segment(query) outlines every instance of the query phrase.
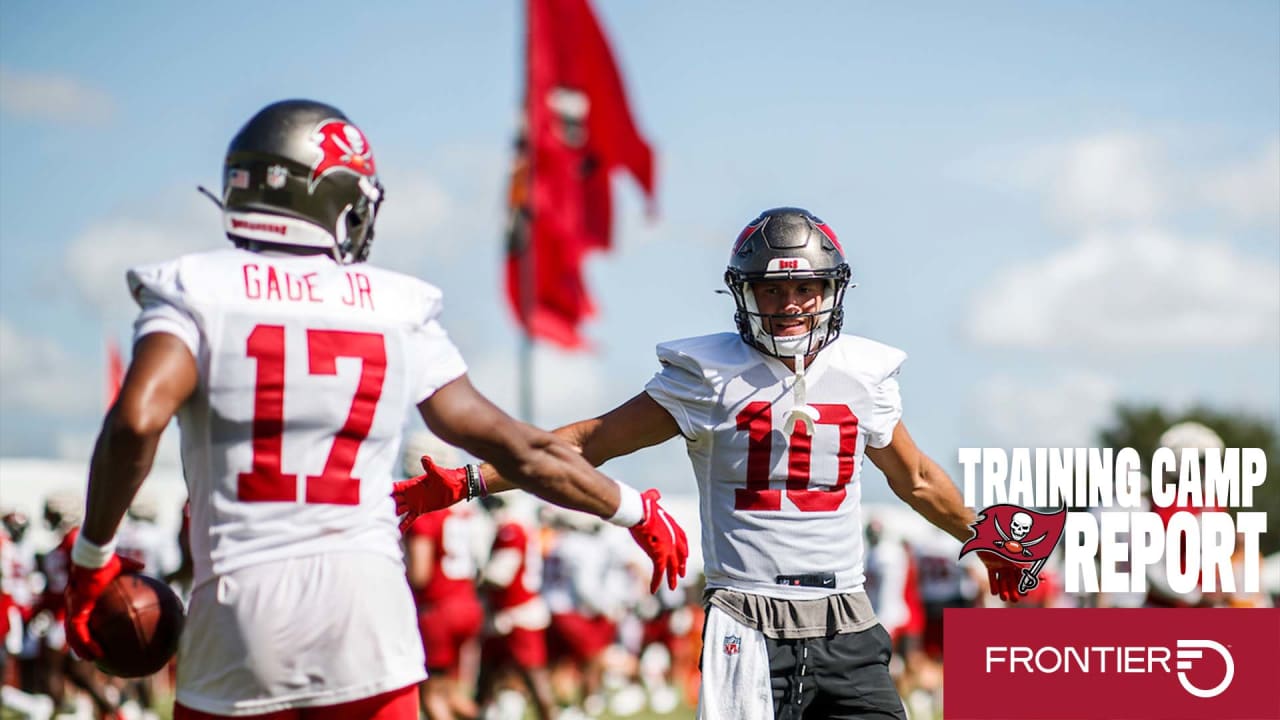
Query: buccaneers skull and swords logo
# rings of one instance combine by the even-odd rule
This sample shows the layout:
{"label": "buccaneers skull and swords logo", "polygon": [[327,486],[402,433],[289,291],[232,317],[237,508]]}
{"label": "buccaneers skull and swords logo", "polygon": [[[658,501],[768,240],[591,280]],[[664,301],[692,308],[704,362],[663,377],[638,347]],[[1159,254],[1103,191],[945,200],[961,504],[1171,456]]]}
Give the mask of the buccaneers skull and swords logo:
{"label": "buccaneers skull and swords logo", "polygon": [[1039,584],[1039,573],[1060,540],[1064,530],[1067,513],[1065,506],[1052,513],[1044,513],[1012,504],[991,505],[979,512],[976,520],[970,527],[974,534],[963,546],[960,557],[975,551],[993,553],[1024,567],[1018,589],[1020,594],[1024,595]]}

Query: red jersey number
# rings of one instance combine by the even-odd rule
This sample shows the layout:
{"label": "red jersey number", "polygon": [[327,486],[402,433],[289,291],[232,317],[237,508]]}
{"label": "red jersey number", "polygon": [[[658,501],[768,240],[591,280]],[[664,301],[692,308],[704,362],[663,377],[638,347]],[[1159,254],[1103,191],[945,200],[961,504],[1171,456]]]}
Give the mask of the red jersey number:
{"label": "red jersey number", "polygon": [[[358,505],[360,480],[351,476],[359,447],[371,428],[376,406],[381,395],[386,369],[385,340],[381,334],[329,330],[307,330],[307,343],[310,375],[335,375],[337,357],[354,357],[362,359],[361,374],[346,422],[336,434],[321,475],[306,476],[305,503]],[[284,425],[285,361],[285,328],[277,325],[257,325],[247,339],[247,355],[257,361],[252,438],[252,471],[238,474],[238,500],[252,502],[296,502],[297,475],[283,473],[281,460]]]}
{"label": "red jersey number", "polygon": [[[788,474],[786,485],[787,498],[802,512],[835,511],[845,499],[847,485],[853,477],[858,423],[857,418],[847,406],[836,404],[812,404],[819,414],[816,424],[837,425],[839,433],[837,481],[831,488],[809,489],[812,440],[803,424],[797,423],[789,441]],[[780,511],[782,490],[770,488],[772,414],[770,402],[758,401],[749,403],[736,419],[738,429],[749,432],[746,488],[735,489],[735,509],[746,511]]]}

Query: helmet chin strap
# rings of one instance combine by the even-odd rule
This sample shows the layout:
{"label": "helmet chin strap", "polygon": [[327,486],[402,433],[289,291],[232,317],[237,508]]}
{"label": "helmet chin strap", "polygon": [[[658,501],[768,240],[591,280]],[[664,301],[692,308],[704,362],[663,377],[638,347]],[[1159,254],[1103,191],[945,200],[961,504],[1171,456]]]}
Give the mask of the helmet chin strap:
{"label": "helmet chin strap", "polygon": [[788,437],[795,431],[797,424],[803,424],[807,435],[812,436],[814,432],[814,426],[819,417],[818,411],[813,407],[807,404],[806,396],[807,390],[805,375],[805,357],[802,353],[794,356],[795,368],[795,379],[793,389],[793,406],[784,424],[784,432]]}

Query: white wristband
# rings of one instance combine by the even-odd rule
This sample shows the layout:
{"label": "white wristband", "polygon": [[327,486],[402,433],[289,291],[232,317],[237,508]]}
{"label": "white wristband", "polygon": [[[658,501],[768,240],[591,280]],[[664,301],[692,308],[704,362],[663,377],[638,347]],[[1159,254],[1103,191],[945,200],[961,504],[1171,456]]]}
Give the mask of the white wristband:
{"label": "white wristband", "polygon": [[71,559],[73,564],[83,567],[96,569],[104,567],[114,554],[117,540],[113,538],[103,545],[99,546],[86,539],[82,532],[77,534],[71,552]]}
{"label": "white wristband", "polygon": [[607,519],[609,523],[629,528],[638,524],[644,520],[644,505],[640,493],[635,489],[621,482],[617,482],[620,498],[617,510],[613,515]]}

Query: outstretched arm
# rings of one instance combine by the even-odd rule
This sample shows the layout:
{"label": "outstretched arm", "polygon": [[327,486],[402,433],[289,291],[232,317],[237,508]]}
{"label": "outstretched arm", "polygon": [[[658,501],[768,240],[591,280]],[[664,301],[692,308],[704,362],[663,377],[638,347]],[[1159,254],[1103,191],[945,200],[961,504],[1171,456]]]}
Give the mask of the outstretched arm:
{"label": "outstretched arm", "polygon": [[[885,474],[889,485],[896,495],[933,524],[964,543],[973,535],[969,527],[976,519],[975,513],[963,504],[959,491],[944,470],[918,448],[910,436],[903,422],[899,422],[895,428],[890,443],[883,448],[866,448],[867,456]],[[992,594],[999,596],[1002,600],[1016,602],[1019,596],[1017,588],[1021,573],[1017,566],[991,553],[979,552],[978,556],[987,567]]]}
{"label": "outstretched arm", "polygon": [[866,447],[866,455],[885,474],[889,485],[896,495],[933,524],[962,542],[967,541],[971,535],[969,525],[975,521],[975,513],[963,504],[959,491],[944,470],[917,447],[903,423],[899,422],[895,428],[890,443],[883,448]]}
{"label": "outstretched arm", "polygon": [[[647,395],[640,395],[608,414],[549,433],[513,420],[475,390],[465,375],[444,386],[419,406],[428,427],[440,438],[488,461],[486,480],[497,490],[518,486],[562,507],[588,512],[630,529],[633,537],[655,564],[650,590],[655,592],[664,572],[672,589],[685,568],[688,546],[684,531],[659,504],[660,494],[653,488],[641,494],[602,475],[593,465],[675,436],[677,429],[671,417]],[[404,513],[402,528],[418,514],[442,507],[474,494],[456,469],[439,469],[424,456],[425,475],[396,484],[393,493],[399,513]]]}
{"label": "outstretched arm", "polygon": [[[593,466],[598,467],[613,458],[627,455],[644,448],[660,444],[679,434],[679,428],[668,412],[645,392],[641,392],[616,408],[598,417],[569,424],[551,432],[574,448]],[[485,463],[480,469],[489,493],[506,491],[517,486],[505,478],[493,464]]]}
{"label": "outstretched arm", "polygon": [[570,425],[551,433],[514,420],[476,391],[465,375],[445,385],[419,406],[428,427],[440,438],[488,461],[482,471],[490,493],[519,486],[556,504],[609,518],[618,510],[618,484],[594,469],[594,465],[671,437],[674,422],[667,413],[646,395],[639,396],[604,416]]}

